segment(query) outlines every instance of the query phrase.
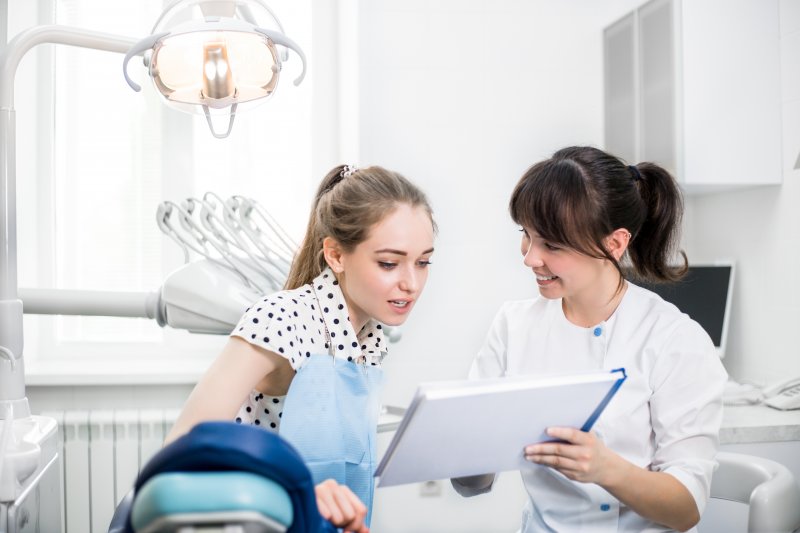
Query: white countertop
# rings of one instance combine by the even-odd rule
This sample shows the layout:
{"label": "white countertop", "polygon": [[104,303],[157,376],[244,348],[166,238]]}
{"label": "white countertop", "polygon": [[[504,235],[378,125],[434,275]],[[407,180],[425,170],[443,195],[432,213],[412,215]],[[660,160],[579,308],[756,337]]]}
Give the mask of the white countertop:
{"label": "white countertop", "polygon": [[724,414],[720,437],[720,444],[737,444],[762,442],[800,441],[800,410],[782,411],[762,405],[732,406],[725,405]]}

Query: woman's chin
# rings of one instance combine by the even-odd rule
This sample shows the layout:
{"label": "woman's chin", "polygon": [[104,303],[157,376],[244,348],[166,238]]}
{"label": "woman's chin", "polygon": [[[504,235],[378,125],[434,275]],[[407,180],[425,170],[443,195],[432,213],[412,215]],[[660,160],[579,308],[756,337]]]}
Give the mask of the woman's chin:
{"label": "woman's chin", "polygon": [[394,327],[400,326],[404,324],[408,318],[409,314],[408,313],[402,314],[398,314],[389,312],[391,313],[383,313],[384,316],[376,317],[377,321],[387,326]]}

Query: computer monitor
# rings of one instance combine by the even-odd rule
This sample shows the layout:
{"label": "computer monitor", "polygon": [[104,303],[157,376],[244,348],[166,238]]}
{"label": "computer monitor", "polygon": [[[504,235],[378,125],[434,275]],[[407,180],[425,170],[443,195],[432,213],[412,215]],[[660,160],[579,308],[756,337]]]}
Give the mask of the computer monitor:
{"label": "computer monitor", "polygon": [[712,264],[691,264],[687,274],[680,282],[661,284],[654,284],[638,281],[633,282],[658,294],[665,300],[672,303],[702,326],[712,339],[720,358],[724,357],[726,344],[734,277],[734,266],[732,262],[721,262]]}

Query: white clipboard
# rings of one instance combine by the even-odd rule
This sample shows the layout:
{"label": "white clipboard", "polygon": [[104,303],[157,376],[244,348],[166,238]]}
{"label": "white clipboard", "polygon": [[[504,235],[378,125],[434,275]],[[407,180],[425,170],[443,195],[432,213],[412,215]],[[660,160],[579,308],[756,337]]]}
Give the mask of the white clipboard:
{"label": "white clipboard", "polygon": [[624,369],[583,374],[540,377],[520,377],[423,383],[419,387],[375,473],[380,487],[520,469],[524,462],[523,448],[532,443],[554,440],[545,433],[546,428],[555,426],[574,427],[588,432],[626,378]]}

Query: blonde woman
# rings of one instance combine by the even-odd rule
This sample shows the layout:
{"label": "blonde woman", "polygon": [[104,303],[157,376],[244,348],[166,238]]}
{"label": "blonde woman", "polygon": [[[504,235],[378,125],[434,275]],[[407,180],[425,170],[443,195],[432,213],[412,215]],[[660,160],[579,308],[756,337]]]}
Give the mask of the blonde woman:
{"label": "blonde woman", "polygon": [[368,532],[376,455],[375,448],[380,386],[384,377],[380,365],[388,350],[381,325],[403,325],[420,296],[427,280],[435,230],[431,208],[423,192],[397,173],[376,166],[362,169],[340,166],[329,171],[318,188],[304,241],[293,263],[284,291],[264,296],[245,312],[221,354],[196,386],[166,441],[171,442],[201,421],[230,419],[279,432],[300,452],[313,474],[320,513],[335,525],[348,531]]}

